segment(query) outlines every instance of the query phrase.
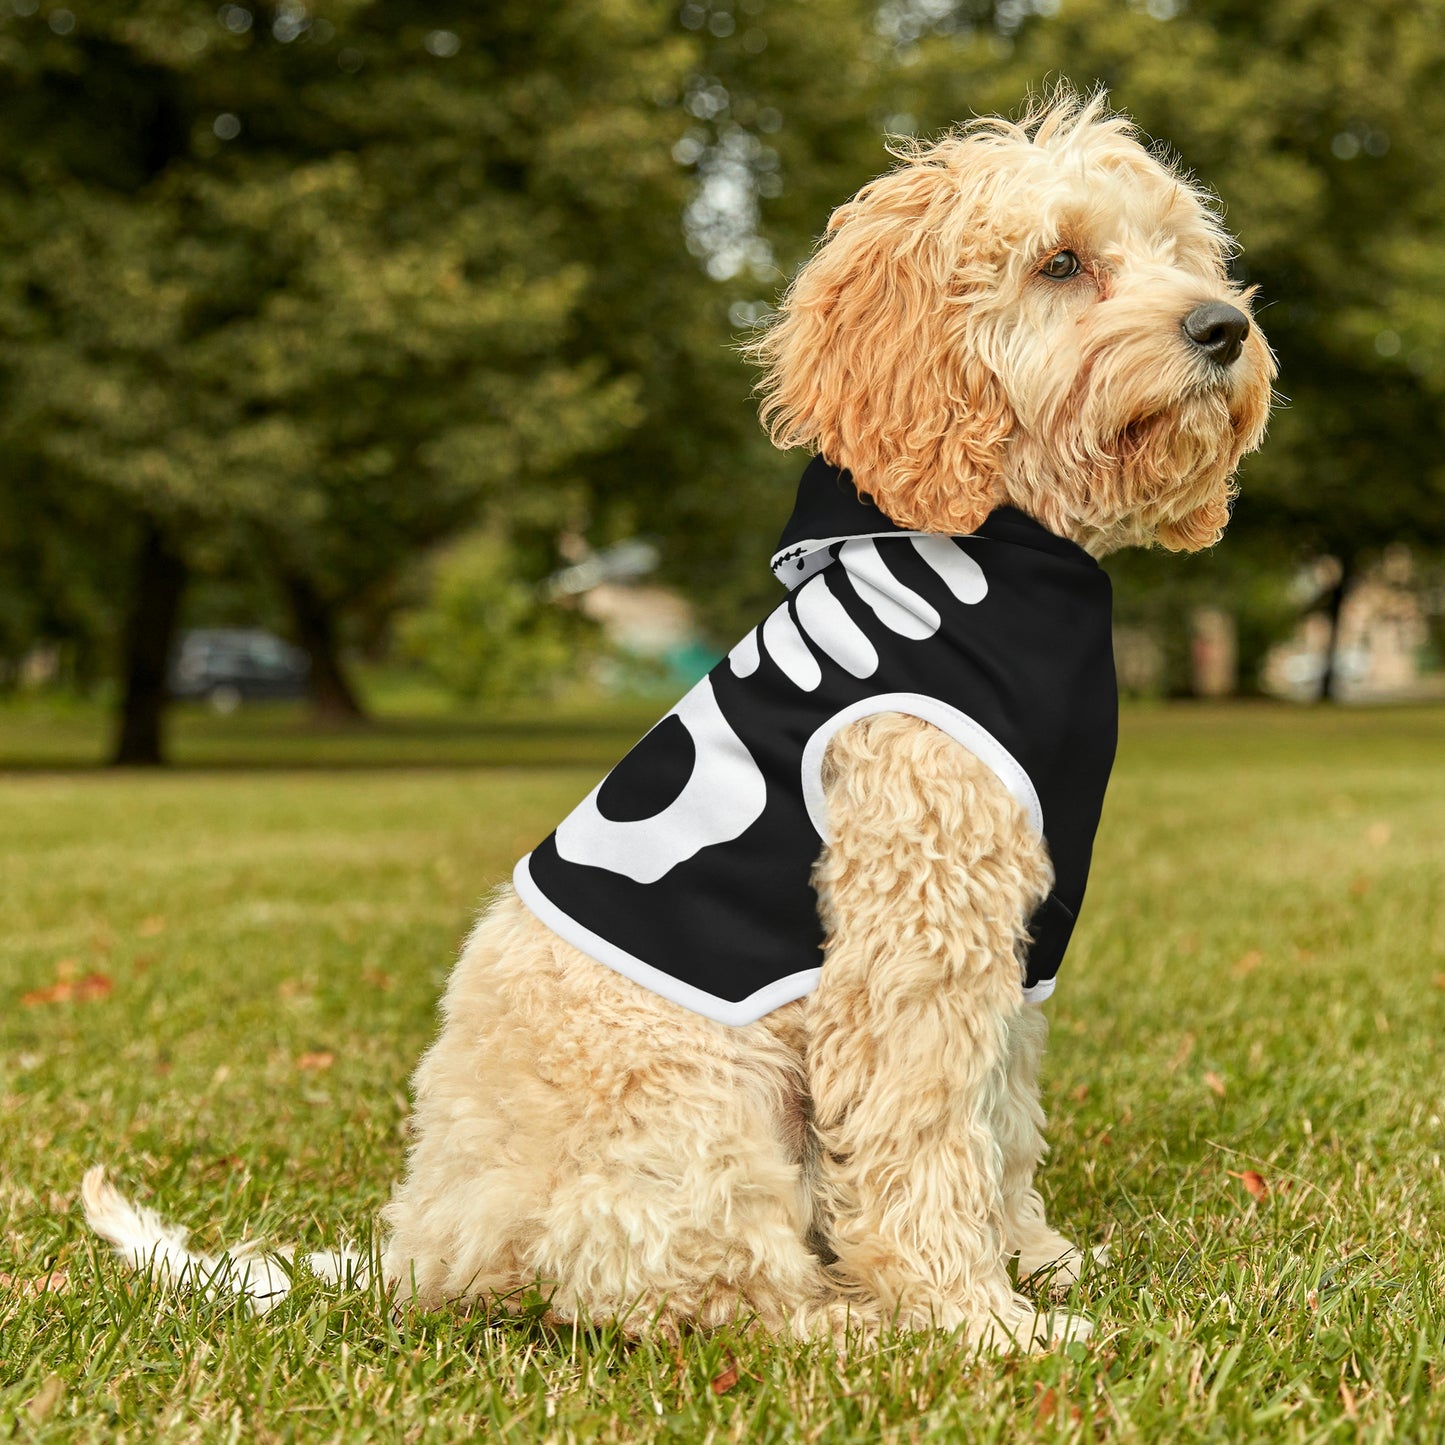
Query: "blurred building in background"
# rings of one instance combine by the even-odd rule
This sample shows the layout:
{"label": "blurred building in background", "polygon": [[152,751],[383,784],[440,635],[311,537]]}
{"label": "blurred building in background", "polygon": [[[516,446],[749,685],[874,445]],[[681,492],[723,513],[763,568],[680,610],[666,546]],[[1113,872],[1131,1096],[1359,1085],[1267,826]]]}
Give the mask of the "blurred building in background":
{"label": "blurred building in background", "polygon": [[[1313,700],[1319,696],[1331,647],[1334,651],[1336,697],[1340,700],[1365,703],[1445,698],[1445,668],[1432,649],[1431,608],[1435,598],[1416,575],[1408,548],[1390,548],[1378,568],[1358,580],[1341,603],[1337,634],[1332,638],[1331,618],[1323,609],[1306,612],[1289,638],[1270,651],[1261,674],[1262,689],[1273,695],[1294,700]],[[1337,569],[1325,562],[1300,579],[1302,593],[1327,593],[1336,581]]]}
{"label": "blurred building in background", "polygon": [[598,678],[612,691],[646,686],[668,691],[686,689],[708,672],[721,656],[699,625],[696,608],[680,591],[651,581],[660,557],[655,544],[632,538],[592,553],[576,538],[572,549],[579,559],[550,576],[545,589],[552,599],[575,598],[583,613],[598,625],[610,646],[598,665]]}

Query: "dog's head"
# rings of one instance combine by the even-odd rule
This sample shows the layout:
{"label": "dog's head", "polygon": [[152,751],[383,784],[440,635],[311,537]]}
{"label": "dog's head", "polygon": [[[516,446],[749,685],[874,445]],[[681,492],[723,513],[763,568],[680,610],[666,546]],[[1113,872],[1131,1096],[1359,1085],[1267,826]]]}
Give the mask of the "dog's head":
{"label": "dog's head", "polygon": [[824,241],[794,279],[772,324],[749,349],[763,365],[763,416],[778,446],[810,446],[853,473],[858,486],[901,526],[968,533],[996,506],[1009,502],[1099,553],[1133,542],[1193,550],[1213,544],[1226,524],[1236,464],[1263,439],[1274,369],[1272,354],[1249,314],[1249,297],[1228,279],[1229,238],[1207,196],[1139,142],[1128,120],[1109,113],[1102,95],[1085,102],[1065,90],[1036,106],[1021,123],[981,119],[930,145],[909,144],[898,166],[834,212]]}

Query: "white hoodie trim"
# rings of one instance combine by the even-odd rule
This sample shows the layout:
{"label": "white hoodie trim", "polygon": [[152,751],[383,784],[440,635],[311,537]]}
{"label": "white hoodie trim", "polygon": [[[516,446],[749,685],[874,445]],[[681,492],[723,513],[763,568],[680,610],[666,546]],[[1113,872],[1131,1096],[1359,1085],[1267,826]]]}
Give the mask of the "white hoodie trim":
{"label": "white hoodie trim", "polygon": [[518,897],[541,922],[563,939],[596,961],[670,1001],[722,1024],[736,1027],[751,1024],[784,1005],[815,991],[821,972],[821,965],[778,979],[739,1002],[721,999],[655,968],[577,922],[550,901],[532,881],[526,855],[516,864],[512,882]]}

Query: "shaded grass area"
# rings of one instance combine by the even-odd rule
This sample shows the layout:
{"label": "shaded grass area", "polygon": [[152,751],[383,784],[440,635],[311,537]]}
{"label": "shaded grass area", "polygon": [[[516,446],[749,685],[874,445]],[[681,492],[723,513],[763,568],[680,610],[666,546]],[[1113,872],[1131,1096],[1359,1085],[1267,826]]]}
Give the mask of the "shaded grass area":
{"label": "shaded grass area", "polygon": [[[605,769],[673,700],[642,697],[604,702],[587,693],[555,703],[521,703],[475,715],[439,710],[435,693],[386,681],[371,690],[372,717],[364,726],[317,726],[301,703],[251,703],[230,716],[219,716],[202,703],[175,704],[167,711],[167,761],[180,769],[348,769],[397,767],[548,766],[563,760]],[[41,697],[0,707],[0,771],[91,770],[103,765],[109,753],[114,722],[99,704]]]}
{"label": "shaded grass area", "polygon": [[[136,1196],[193,1227],[202,1248],[252,1233],[317,1247],[367,1232],[403,1159],[407,1073],[433,1030],[435,997],[478,902],[655,714],[651,711],[463,729],[468,767],[418,740],[355,771],[194,771],[154,777],[42,772],[0,779],[0,1434],[56,1440],[915,1440],[1323,1441],[1445,1438],[1445,1108],[1440,1043],[1445,1026],[1445,713],[1225,708],[1128,712],[1087,908],[1056,999],[1046,1091],[1054,1150],[1044,1187],[1061,1228],[1114,1249],[1078,1293],[1100,1330],[1089,1346],[1027,1360],[977,1361],[952,1337],[907,1337],[840,1363],[831,1352],[726,1335],[668,1348],[455,1312],[395,1319],[369,1291],[331,1291],[309,1280],[261,1322],[224,1305],[157,1295],[88,1246],[75,1213],[80,1171],[106,1159]],[[289,762],[298,735],[324,764],[328,743],[277,717],[278,738],[250,739],[259,761]],[[213,761],[240,761],[231,723],[207,735]]]}

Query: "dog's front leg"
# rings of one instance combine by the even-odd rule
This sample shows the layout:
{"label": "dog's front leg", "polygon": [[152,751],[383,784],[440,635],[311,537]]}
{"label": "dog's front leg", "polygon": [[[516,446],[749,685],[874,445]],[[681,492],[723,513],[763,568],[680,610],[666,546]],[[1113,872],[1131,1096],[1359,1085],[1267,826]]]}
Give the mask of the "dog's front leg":
{"label": "dog's front leg", "polygon": [[[1018,1257],[1018,1276],[1022,1280],[1032,1277],[1047,1284],[1055,1292],[1064,1292],[1079,1278],[1084,1262],[1082,1251],[1048,1224],[1043,1201],[1035,1186],[1035,1172],[1047,1149],[1043,1133],[1045,1118],[1039,1099],[1039,1072],[1048,1032],[1047,1021],[1040,1006],[1026,1003],[1010,1025],[1008,1054],[1002,1085],[995,1103],[994,1126],[1003,1161],[1004,1238],[1007,1252]],[[1107,1251],[1101,1245],[1092,1251],[1095,1259],[1107,1258]]]}
{"label": "dog's front leg", "polygon": [[901,1326],[967,1326],[971,1339],[988,1344],[1035,1344],[1088,1332],[1084,1321],[1036,1318],[1034,1305],[1013,1292],[1008,1276],[1004,1167],[995,1114],[1006,1085],[1010,1030],[1023,1007],[1017,953],[1025,921],[1051,881],[1047,855],[1020,808],[985,764],[937,729],[910,717],[888,713],[851,725],[833,740],[825,776],[831,838],[815,874],[827,939],[820,984],[809,1004],[809,1076],[817,1139],[818,1212],[841,1285],[867,1309],[892,1313]]}

